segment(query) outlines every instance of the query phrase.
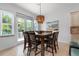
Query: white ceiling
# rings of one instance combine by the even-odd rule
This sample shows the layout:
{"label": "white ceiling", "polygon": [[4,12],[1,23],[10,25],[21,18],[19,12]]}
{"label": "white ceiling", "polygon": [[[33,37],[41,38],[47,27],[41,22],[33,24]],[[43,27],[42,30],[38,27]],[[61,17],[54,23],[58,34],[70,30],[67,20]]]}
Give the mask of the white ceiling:
{"label": "white ceiling", "polygon": [[[75,3],[41,3],[41,14],[44,15],[52,15],[54,13],[60,13],[61,10],[62,12],[68,9],[68,10],[73,8],[74,7],[78,6],[79,4]],[[36,14],[40,14],[40,4],[38,3],[18,3],[15,5],[21,6],[19,7],[26,9],[24,10],[29,10],[31,12]]]}
{"label": "white ceiling", "polygon": [[[30,11],[31,12],[36,14],[40,14],[40,4],[38,3],[17,3],[17,5],[25,9]],[[41,6],[41,14],[44,15],[52,13],[50,12],[53,11],[54,11],[55,7],[56,9],[57,4],[51,3],[42,3]]]}

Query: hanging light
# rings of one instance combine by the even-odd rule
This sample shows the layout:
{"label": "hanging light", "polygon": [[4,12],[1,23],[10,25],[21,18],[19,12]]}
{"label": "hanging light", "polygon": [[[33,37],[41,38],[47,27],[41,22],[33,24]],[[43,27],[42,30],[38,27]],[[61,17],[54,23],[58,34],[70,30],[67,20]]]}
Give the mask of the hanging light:
{"label": "hanging light", "polygon": [[41,15],[41,3],[39,4],[40,6],[40,15],[37,16],[36,19],[39,24],[43,24],[45,18],[44,15]]}

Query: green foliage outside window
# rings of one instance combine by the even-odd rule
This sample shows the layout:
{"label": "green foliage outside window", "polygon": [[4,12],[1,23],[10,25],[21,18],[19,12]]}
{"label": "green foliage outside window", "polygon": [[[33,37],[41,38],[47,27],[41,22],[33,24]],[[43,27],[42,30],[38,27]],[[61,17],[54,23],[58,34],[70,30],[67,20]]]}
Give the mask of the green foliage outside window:
{"label": "green foliage outside window", "polygon": [[2,15],[3,23],[6,23],[11,24],[11,20],[12,21],[10,17],[7,15],[3,16]]}
{"label": "green foliage outside window", "polygon": [[33,30],[32,26],[33,27],[32,21],[31,20],[27,20],[26,23],[27,29],[28,31],[32,31]]}
{"label": "green foliage outside window", "polygon": [[8,16],[10,15],[3,15],[2,18],[2,33],[3,35],[12,34],[12,27],[11,23],[12,19]]}
{"label": "green foliage outside window", "polygon": [[25,20],[22,18],[18,18],[18,31],[20,32],[25,31],[26,28],[26,31],[32,31],[33,30],[32,26],[33,27],[32,21],[30,20]]}
{"label": "green foliage outside window", "polygon": [[18,20],[18,31],[21,32],[25,30],[25,24],[24,19],[20,18]]}

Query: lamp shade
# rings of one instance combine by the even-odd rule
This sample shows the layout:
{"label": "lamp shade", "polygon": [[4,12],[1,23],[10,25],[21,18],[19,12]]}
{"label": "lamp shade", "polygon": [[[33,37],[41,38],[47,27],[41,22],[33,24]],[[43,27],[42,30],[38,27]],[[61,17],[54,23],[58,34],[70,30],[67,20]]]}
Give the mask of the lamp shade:
{"label": "lamp shade", "polygon": [[36,18],[37,22],[42,24],[44,21],[45,17],[42,15],[38,15]]}

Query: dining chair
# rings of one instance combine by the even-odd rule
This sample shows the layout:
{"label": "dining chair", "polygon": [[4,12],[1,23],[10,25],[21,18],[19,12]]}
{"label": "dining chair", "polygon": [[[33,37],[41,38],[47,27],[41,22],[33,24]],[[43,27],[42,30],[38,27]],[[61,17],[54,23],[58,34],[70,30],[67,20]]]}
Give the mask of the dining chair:
{"label": "dining chair", "polygon": [[24,38],[24,46],[23,53],[27,47],[26,45],[28,42],[28,32],[23,32]]}
{"label": "dining chair", "polygon": [[58,36],[59,32],[54,32],[54,42],[55,52],[57,52],[57,47],[59,50],[58,40]]}
{"label": "dining chair", "polygon": [[60,32],[54,32],[54,34],[53,32],[51,36],[47,38],[48,40],[47,46],[46,49],[49,47],[50,48],[52,48],[52,55],[54,55],[54,52],[53,51],[54,49],[57,54],[57,48],[59,48],[58,43],[58,33]]}
{"label": "dining chair", "polygon": [[53,46],[51,46],[52,50],[52,52],[48,50],[49,45],[50,47],[50,42],[49,37],[53,36],[52,35],[52,31],[42,31],[42,33],[47,33],[51,35],[46,36],[44,40],[44,44],[46,44],[45,49],[46,47],[46,51],[53,53],[51,54],[54,55],[53,50]]}
{"label": "dining chair", "polygon": [[28,49],[29,53],[28,51],[29,55],[28,53],[29,56],[33,50],[35,54],[36,56],[39,52],[37,54],[38,46],[39,44],[40,46],[41,42],[41,41],[37,39],[39,38],[36,38],[35,33],[34,31],[29,31],[31,32],[28,32],[29,37],[28,40],[28,45],[29,45]]}
{"label": "dining chair", "polygon": [[[52,31],[39,31],[38,33],[42,34],[43,33],[47,33],[51,35],[46,35],[44,38],[44,44],[46,44],[45,49],[46,47],[46,51],[53,53],[51,54],[54,55],[53,48],[53,46],[51,46],[52,50],[52,52],[48,50],[48,48],[50,44],[50,42],[49,37],[52,36]],[[52,45],[54,44],[52,43],[51,43]]]}
{"label": "dining chair", "polygon": [[[51,52],[54,57],[54,51],[53,53],[54,48],[54,44],[53,35],[52,33],[51,36],[47,37],[46,40],[46,51],[50,52],[50,54]],[[49,47],[52,51],[48,50]]]}

